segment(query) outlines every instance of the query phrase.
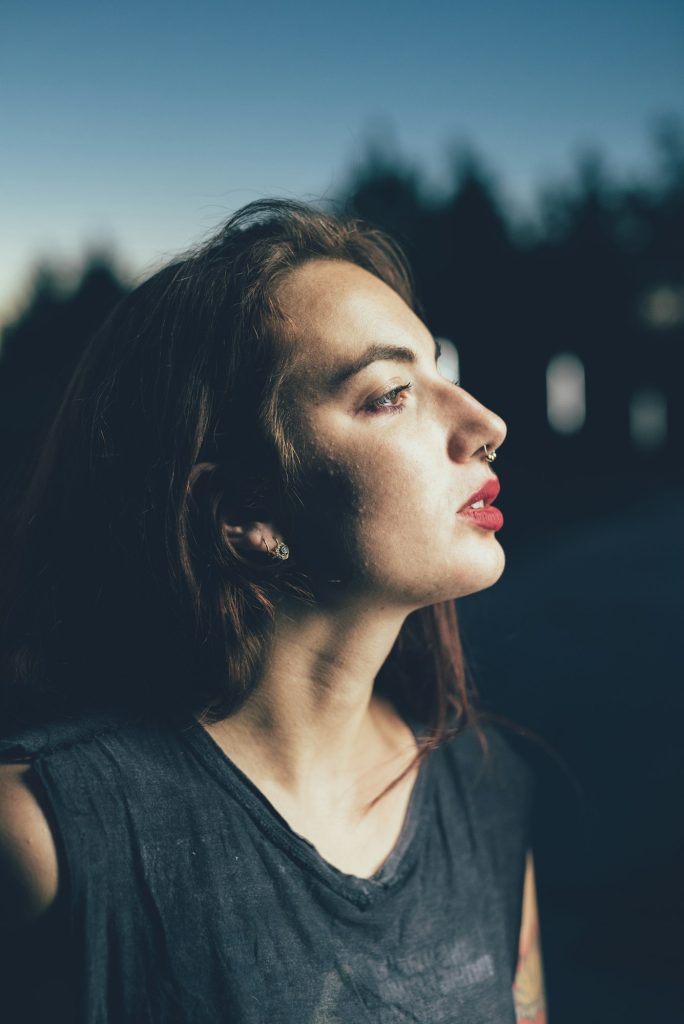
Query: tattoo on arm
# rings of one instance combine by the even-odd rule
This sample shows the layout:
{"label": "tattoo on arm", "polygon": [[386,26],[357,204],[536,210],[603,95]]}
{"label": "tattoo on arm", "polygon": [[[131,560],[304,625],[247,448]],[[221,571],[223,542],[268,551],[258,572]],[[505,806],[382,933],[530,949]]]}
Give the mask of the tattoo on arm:
{"label": "tattoo on arm", "polygon": [[546,1024],[546,1006],[538,918],[534,872],[532,857],[528,855],[524,889],[522,920],[519,947],[519,955],[513,987],[513,993],[517,1024]]}

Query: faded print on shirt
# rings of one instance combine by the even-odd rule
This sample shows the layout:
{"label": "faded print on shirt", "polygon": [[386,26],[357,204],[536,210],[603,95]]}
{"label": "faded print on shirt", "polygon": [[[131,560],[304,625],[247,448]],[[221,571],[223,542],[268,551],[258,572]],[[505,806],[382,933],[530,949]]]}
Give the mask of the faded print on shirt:
{"label": "faded print on shirt", "polygon": [[[424,947],[403,955],[345,954],[345,961],[325,974],[319,1001],[310,1019],[310,1024],[345,1024],[345,1009],[355,1002],[357,1012],[362,1004],[373,1024],[396,1024],[403,1021],[419,1024],[445,1024],[467,1019],[469,1024],[481,1021],[492,1024],[491,1009],[500,1004],[500,986],[496,983],[494,957],[477,942],[466,939]],[[468,1018],[460,1016],[465,1009]]]}

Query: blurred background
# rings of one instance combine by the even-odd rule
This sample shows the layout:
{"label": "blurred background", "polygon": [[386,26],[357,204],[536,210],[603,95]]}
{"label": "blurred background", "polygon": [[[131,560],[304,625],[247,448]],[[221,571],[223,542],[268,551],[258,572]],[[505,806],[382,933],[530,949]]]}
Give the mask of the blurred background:
{"label": "blurred background", "polygon": [[681,738],[684,695],[680,641],[684,564],[682,451],[684,447],[684,7],[674,0],[442,3],[349,2],[343,7],[293,0],[289,5],[217,3],[20,4],[7,0],[0,49],[3,86],[0,265],[0,479],[5,495],[20,492],[29,463],[88,336],[120,296],[177,252],[210,233],[233,210],[255,198],[277,194],[353,211],[392,232],[409,254],[428,325],[444,346],[444,370],[506,419],[510,431],[495,468],[500,477],[507,570],[496,587],[459,602],[465,647],[485,707],[535,731],[554,752],[531,745],[538,782],[535,846],[551,1024],[684,1020],[684,746]]}

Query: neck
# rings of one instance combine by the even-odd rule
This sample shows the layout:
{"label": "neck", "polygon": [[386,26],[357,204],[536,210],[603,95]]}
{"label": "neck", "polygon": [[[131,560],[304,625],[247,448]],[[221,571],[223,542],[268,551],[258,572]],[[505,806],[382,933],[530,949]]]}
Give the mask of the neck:
{"label": "neck", "polygon": [[371,772],[376,780],[380,765],[388,783],[406,763],[407,748],[415,754],[413,735],[389,703],[373,694],[375,678],[395,642],[405,616],[396,612],[335,609],[334,613],[297,603],[284,605],[278,609],[258,685],[239,711],[208,729],[217,741],[251,778],[276,787],[295,799],[308,800],[336,791],[339,795],[353,787],[364,788],[363,777]]}

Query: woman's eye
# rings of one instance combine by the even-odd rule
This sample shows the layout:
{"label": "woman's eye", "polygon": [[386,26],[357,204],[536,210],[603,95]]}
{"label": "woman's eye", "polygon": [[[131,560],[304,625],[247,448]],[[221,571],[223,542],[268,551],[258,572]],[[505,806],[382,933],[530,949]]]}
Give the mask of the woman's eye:
{"label": "woman's eye", "polygon": [[[372,412],[382,409],[391,412],[402,412],[404,407],[405,402],[397,400],[413,386],[411,380],[405,384],[393,388],[377,399],[371,401],[367,407]],[[460,386],[460,378],[451,381],[456,387]]]}
{"label": "woman's eye", "polygon": [[367,408],[372,411],[381,409],[385,409],[391,412],[402,412],[404,403],[396,401],[413,386],[410,381],[405,384],[393,388],[377,399],[370,402]]}

